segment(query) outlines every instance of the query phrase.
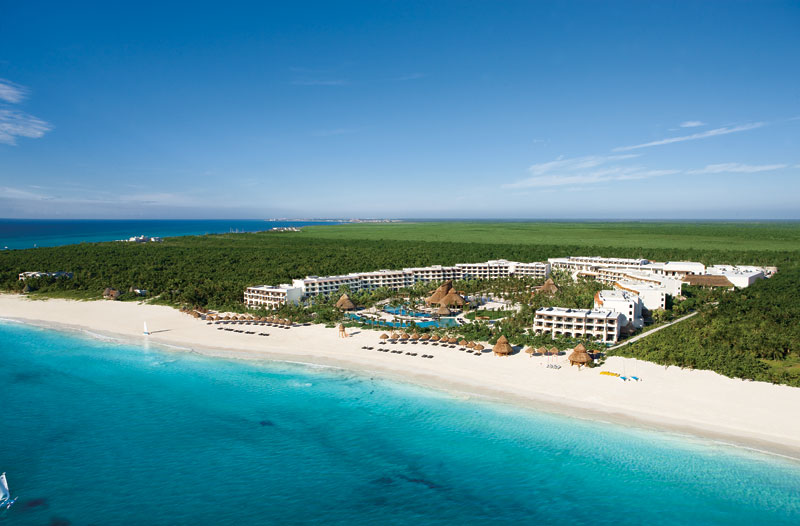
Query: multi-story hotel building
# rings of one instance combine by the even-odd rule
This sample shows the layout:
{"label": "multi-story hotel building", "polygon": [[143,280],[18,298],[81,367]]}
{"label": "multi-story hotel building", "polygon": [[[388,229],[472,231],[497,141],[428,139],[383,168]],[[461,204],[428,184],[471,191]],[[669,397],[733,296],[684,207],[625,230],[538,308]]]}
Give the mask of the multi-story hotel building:
{"label": "multi-story hotel building", "polygon": [[640,298],[644,307],[650,311],[666,308],[666,301],[668,293],[666,287],[657,284],[637,282],[633,281],[622,280],[615,283],[614,285],[618,290],[625,291],[635,294]]}
{"label": "multi-story hotel building", "polygon": [[571,309],[556,307],[539,308],[535,314],[533,329],[536,334],[551,334],[553,338],[560,336],[564,336],[576,338],[587,337],[605,343],[616,343],[619,339],[621,327],[624,326],[624,317],[621,313],[608,310]]}
{"label": "multi-story hotel building", "polygon": [[698,262],[674,261],[659,263],[651,263],[643,267],[642,270],[658,275],[662,276],[682,278],[688,275],[701,275],[706,273],[706,268],[704,264]]}
{"label": "multi-story hotel building", "polygon": [[550,258],[548,261],[553,268],[564,269],[572,272],[579,271],[593,271],[600,267],[623,269],[638,269],[650,264],[650,260],[644,259],[618,258],[590,257],[586,256],[573,256],[565,258]]}
{"label": "multi-story hotel building", "polygon": [[727,277],[730,282],[735,286],[739,288],[746,288],[757,280],[766,278],[766,270],[760,267],[748,266],[716,265],[707,268],[707,274],[712,275],[721,275]]}
{"label": "multi-story hotel building", "polygon": [[622,314],[624,318],[621,322],[621,327],[626,327],[630,324],[633,328],[638,329],[644,327],[644,321],[642,313],[642,299],[636,294],[628,291],[616,289],[617,290],[603,290],[596,293],[594,299],[594,306],[595,310],[610,310]]}
{"label": "multi-story hotel building", "polygon": [[547,278],[550,273],[550,264],[545,262],[522,263],[504,260],[491,260],[483,263],[460,263],[453,266],[436,266],[406,268],[399,270],[382,270],[335,276],[308,276],[303,279],[295,279],[292,283],[275,287],[263,285],[247,288],[244,295],[245,303],[249,306],[265,306],[269,308],[276,308],[287,302],[299,302],[302,298],[319,295],[328,295],[338,292],[342,286],[346,286],[353,292],[383,288],[394,290],[412,286],[416,283],[451,280],[478,279],[492,279],[512,277],[531,278]]}
{"label": "multi-story hotel building", "polygon": [[298,303],[302,298],[302,291],[299,289],[290,285],[270,286],[263,285],[246,288],[244,295],[244,301],[249,306],[262,306],[268,309],[275,309],[287,303]]}

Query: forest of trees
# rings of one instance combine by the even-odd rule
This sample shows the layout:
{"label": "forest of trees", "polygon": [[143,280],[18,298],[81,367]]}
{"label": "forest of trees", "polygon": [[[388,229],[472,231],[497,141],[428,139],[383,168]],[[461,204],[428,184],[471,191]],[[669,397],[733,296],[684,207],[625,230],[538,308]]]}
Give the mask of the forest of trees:
{"label": "forest of trees", "polygon": [[[142,244],[119,242],[84,244],[22,250],[0,251],[0,290],[21,291],[26,284],[33,291],[44,294],[84,298],[99,298],[107,286],[123,291],[123,299],[132,299],[129,288],[146,289],[149,297],[170,305],[193,305],[226,310],[242,310],[243,291],[248,286],[256,284],[277,284],[308,275],[327,275],[380,269],[480,261],[499,258],[522,261],[538,261],[575,254],[629,257],[647,257],[658,260],[692,259],[710,263],[745,263],[784,266],[797,262],[798,252],[713,251],[676,249],[649,250],[644,255],[640,249],[591,247],[399,241],[335,240],[296,237],[290,234],[231,234],[170,238],[161,243]],[[68,280],[29,280],[24,283],[17,280],[19,272],[32,271],[72,271],[75,278]]]}

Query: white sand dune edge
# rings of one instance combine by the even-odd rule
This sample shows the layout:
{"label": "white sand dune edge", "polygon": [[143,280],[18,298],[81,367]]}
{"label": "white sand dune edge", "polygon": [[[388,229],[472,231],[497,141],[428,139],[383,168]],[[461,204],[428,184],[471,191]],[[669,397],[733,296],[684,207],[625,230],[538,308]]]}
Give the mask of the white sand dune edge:
{"label": "white sand dune edge", "polygon": [[[479,357],[452,349],[410,344],[392,347],[436,356],[432,359],[364,350],[362,346],[380,347],[377,331],[356,331],[347,339],[338,338],[338,330],[315,326],[284,329],[269,327],[244,327],[257,332],[269,332],[267,337],[222,331],[168,307],[126,302],[50,300],[31,300],[19,295],[0,294],[0,317],[49,326],[62,326],[138,342],[148,341],[179,349],[188,349],[210,355],[248,359],[289,361],[331,366],[374,373],[435,388],[493,398],[558,413],[695,435],[800,460],[800,389],[772,384],[731,379],[710,371],[688,370],[619,357],[610,357],[602,368],[580,369],[567,365],[565,355],[560,358],[562,369],[545,368],[546,358],[519,353],[509,357],[496,357],[486,353]],[[642,382],[627,382],[599,374],[603,369],[642,377]],[[141,333],[145,320],[152,334],[146,337]]]}

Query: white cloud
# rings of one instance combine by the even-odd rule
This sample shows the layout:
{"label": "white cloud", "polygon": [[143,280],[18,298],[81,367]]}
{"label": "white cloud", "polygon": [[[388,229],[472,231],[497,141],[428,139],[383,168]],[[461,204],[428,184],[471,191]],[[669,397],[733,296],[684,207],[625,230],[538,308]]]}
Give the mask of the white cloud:
{"label": "white cloud", "polygon": [[576,158],[561,158],[551,161],[532,165],[528,170],[533,176],[516,182],[503,185],[505,189],[535,188],[593,184],[616,181],[635,180],[680,173],[680,170],[652,170],[639,165],[625,165],[618,162],[638,157],[635,153],[622,155],[598,156],[588,156]]}
{"label": "white cloud", "polygon": [[16,145],[16,137],[39,138],[52,129],[52,125],[36,117],[21,111],[16,110],[10,105],[19,103],[25,99],[29,91],[24,87],[4,79],[0,79],[0,144]]}
{"label": "white cloud", "polygon": [[14,104],[18,103],[25,99],[29,91],[23,87],[5,79],[0,79],[0,100]]}
{"label": "white cloud", "polygon": [[636,145],[613,148],[613,151],[617,152],[626,151],[681,142],[701,139],[734,133],[756,129],[765,126],[765,122],[757,122],[737,126],[723,127],[689,135],[669,138],[659,140]]}
{"label": "white cloud", "polygon": [[789,165],[783,164],[755,165],[750,165],[739,163],[721,163],[719,164],[711,164],[702,169],[691,170],[686,173],[693,174],[706,174],[729,173],[754,173],[777,170],[780,169],[785,168]]}
{"label": "white cloud", "polygon": [[686,121],[678,125],[682,128],[690,128],[704,126],[705,124],[704,122],[695,120],[693,121]]}
{"label": "white cloud", "polygon": [[0,143],[16,145],[16,137],[39,138],[52,129],[52,125],[36,117],[20,111],[4,109],[0,109]]}
{"label": "white cloud", "polygon": [[560,157],[556,160],[543,163],[534,164],[529,167],[529,172],[534,175],[540,175],[555,170],[578,170],[596,167],[614,161],[623,160],[638,157],[638,154],[625,154],[621,155],[599,156],[587,156],[575,158],[566,158]]}

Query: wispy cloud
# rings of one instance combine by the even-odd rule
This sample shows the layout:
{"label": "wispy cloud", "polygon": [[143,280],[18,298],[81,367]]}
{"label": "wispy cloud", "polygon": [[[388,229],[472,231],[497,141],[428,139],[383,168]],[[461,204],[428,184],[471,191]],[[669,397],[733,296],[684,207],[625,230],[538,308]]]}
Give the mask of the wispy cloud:
{"label": "wispy cloud", "polygon": [[714,129],[689,135],[668,138],[636,145],[619,147],[613,149],[612,151],[617,152],[627,151],[675,143],[703,139],[718,136],[741,132],[756,129],[765,126],[765,122],[757,122],[734,126],[727,126]]}
{"label": "wispy cloud", "polygon": [[704,126],[705,124],[704,122],[697,120],[693,120],[689,121],[686,121],[678,125],[682,128],[690,128]]}
{"label": "wispy cloud", "polygon": [[10,81],[4,79],[0,79],[0,100],[13,104],[19,103],[27,97],[28,91],[26,88]]}
{"label": "wispy cloud", "polygon": [[308,79],[304,80],[296,80],[291,82],[292,85],[303,86],[345,86],[350,84],[350,82],[346,80],[340,79]]}
{"label": "wispy cloud", "polygon": [[507,189],[536,188],[593,184],[616,181],[634,180],[676,174],[681,171],[668,169],[654,170],[638,165],[627,165],[619,163],[639,156],[635,154],[623,154],[625,155],[589,156],[574,158],[561,158],[551,161],[532,165],[529,169],[532,177],[501,186]]}
{"label": "wispy cloud", "polygon": [[787,167],[787,164],[750,165],[739,163],[721,163],[717,164],[711,164],[701,169],[690,170],[686,173],[693,174],[707,174],[730,173],[754,173],[778,170]]}
{"label": "wispy cloud", "polygon": [[16,145],[16,137],[39,138],[52,129],[52,125],[36,117],[20,111],[4,109],[0,109],[0,143],[11,145]]}
{"label": "wispy cloud", "polygon": [[0,79],[0,143],[15,146],[17,137],[39,138],[52,129],[52,125],[43,120],[22,111],[14,109],[11,105],[20,103],[28,96],[28,90],[24,87],[4,79]]}

